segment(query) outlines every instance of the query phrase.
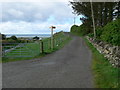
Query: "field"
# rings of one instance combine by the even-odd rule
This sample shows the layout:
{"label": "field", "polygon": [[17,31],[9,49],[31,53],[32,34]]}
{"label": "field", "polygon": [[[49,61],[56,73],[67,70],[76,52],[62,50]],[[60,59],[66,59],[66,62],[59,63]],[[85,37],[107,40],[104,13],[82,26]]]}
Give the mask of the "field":
{"label": "field", "polygon": [[[33,43],[20,43],[15,45],[11,45],[12,49],[11,47],[12,50],[8,50],[10,51],[4,53],[4,57],[2,58],[2,62],[16,61],[19,60],[31,59],[33,58],[40,57],[53,52],[59,49],[65,45],[65,43],[67,43],[70,39],[71,38],[67,36],[62,32],[55,34],[54,37],[54,47],[55,48],[51,49],[51,38],[46,38],[42,39],[42,41],[41,40],[37,41],[36,41]],[[9,46],[5,46],[4,50],[6,47],[10,47]],[[42,42],[44,43],[42,45],[41,41]],[[43,47],[43,51],[42,49]]]}

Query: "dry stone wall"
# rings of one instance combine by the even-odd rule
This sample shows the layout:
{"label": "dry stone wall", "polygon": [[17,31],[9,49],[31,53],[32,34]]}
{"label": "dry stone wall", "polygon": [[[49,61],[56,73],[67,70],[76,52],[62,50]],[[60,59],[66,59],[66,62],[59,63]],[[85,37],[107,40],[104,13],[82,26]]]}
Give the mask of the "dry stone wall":
{"label": "dry stone wall", "polygon": [[98,40],[96,40],[93,38],[91,38],[87,36],[87,40],[88,39],[91,44],[92,42],[92,44],[100,53],[104,55],[105,59],[106,57],[112,65],[112,66],[117,67],[119,67],[120,69],[120,46],[114,46]]}

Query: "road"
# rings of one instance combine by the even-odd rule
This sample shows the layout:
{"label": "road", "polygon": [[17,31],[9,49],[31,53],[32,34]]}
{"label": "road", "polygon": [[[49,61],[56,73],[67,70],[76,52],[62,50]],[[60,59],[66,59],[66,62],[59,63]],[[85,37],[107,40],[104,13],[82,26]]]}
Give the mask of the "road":
{"label": "road", "polygon": [[92,54],[88,47],[86,45],[83,39],[79,37],[75,36],[72,36],[73,39],[66,45],[61,49],[53,53],[49,54],[44,57],[31,60],[27,60],[21,61],[12,62],[4,63],[2,67],[3,73],[3,88],[92,88],[94,87],[93,82],[93,77],[91,67]]}

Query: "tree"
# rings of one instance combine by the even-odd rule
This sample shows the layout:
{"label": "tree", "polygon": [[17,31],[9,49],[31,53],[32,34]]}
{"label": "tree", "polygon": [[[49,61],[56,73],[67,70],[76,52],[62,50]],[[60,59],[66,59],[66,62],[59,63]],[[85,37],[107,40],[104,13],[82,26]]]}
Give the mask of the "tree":
{"label": "tree", "polygon": [[17,40],[17,37],[14,35],[10,37],[10,39],[15,40]]}
{"label": "tree", "polygon": [[6,39],[6,35],[2,34],[2,40],[5,40]]}
{"label": "tree", "polygon": [[115,10],[113,14],[115,18],[120,18],[120,1],[118,2],[116,2],[115,9],[113,10]]}
{"label": "tree", "polygon": [[[119,11],[119,3],[113,2],[94,2],[92,3],[93,5],[93,9],[94,15],[95,25],[98,26],[102,26],[102,27],[106,25],[106,24],[114,19],[114,17],[118,17],[120,12]],[[86,29],[88,25],[89,29],[92,28],[92,22],[91,11],[90,2],[70,2],[70,4],[71,4],[75,14],[79,15],[83,15],[84,17],[85,18],[81,20],[83,20],[82,22],[86,25]],[[116,11],[116,12],[114,15],[113,13]]]}
{"label": "tree", "polygon": [[36,37],[32,37],[34,38],[32,39],[39,40],[39,37],[35,36]]}

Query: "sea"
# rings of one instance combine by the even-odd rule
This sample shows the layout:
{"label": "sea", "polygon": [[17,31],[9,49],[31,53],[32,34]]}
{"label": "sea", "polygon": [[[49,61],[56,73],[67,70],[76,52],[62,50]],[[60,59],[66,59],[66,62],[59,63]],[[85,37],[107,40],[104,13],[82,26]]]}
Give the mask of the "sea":
{"label": "sea", "polygon": [[14,35],[15,36],[18,38],[32,38],[36,36],[40,38],[44,38],[52,36],[49,34],[5,34],[7,38],[8,36],[8,38]]}

